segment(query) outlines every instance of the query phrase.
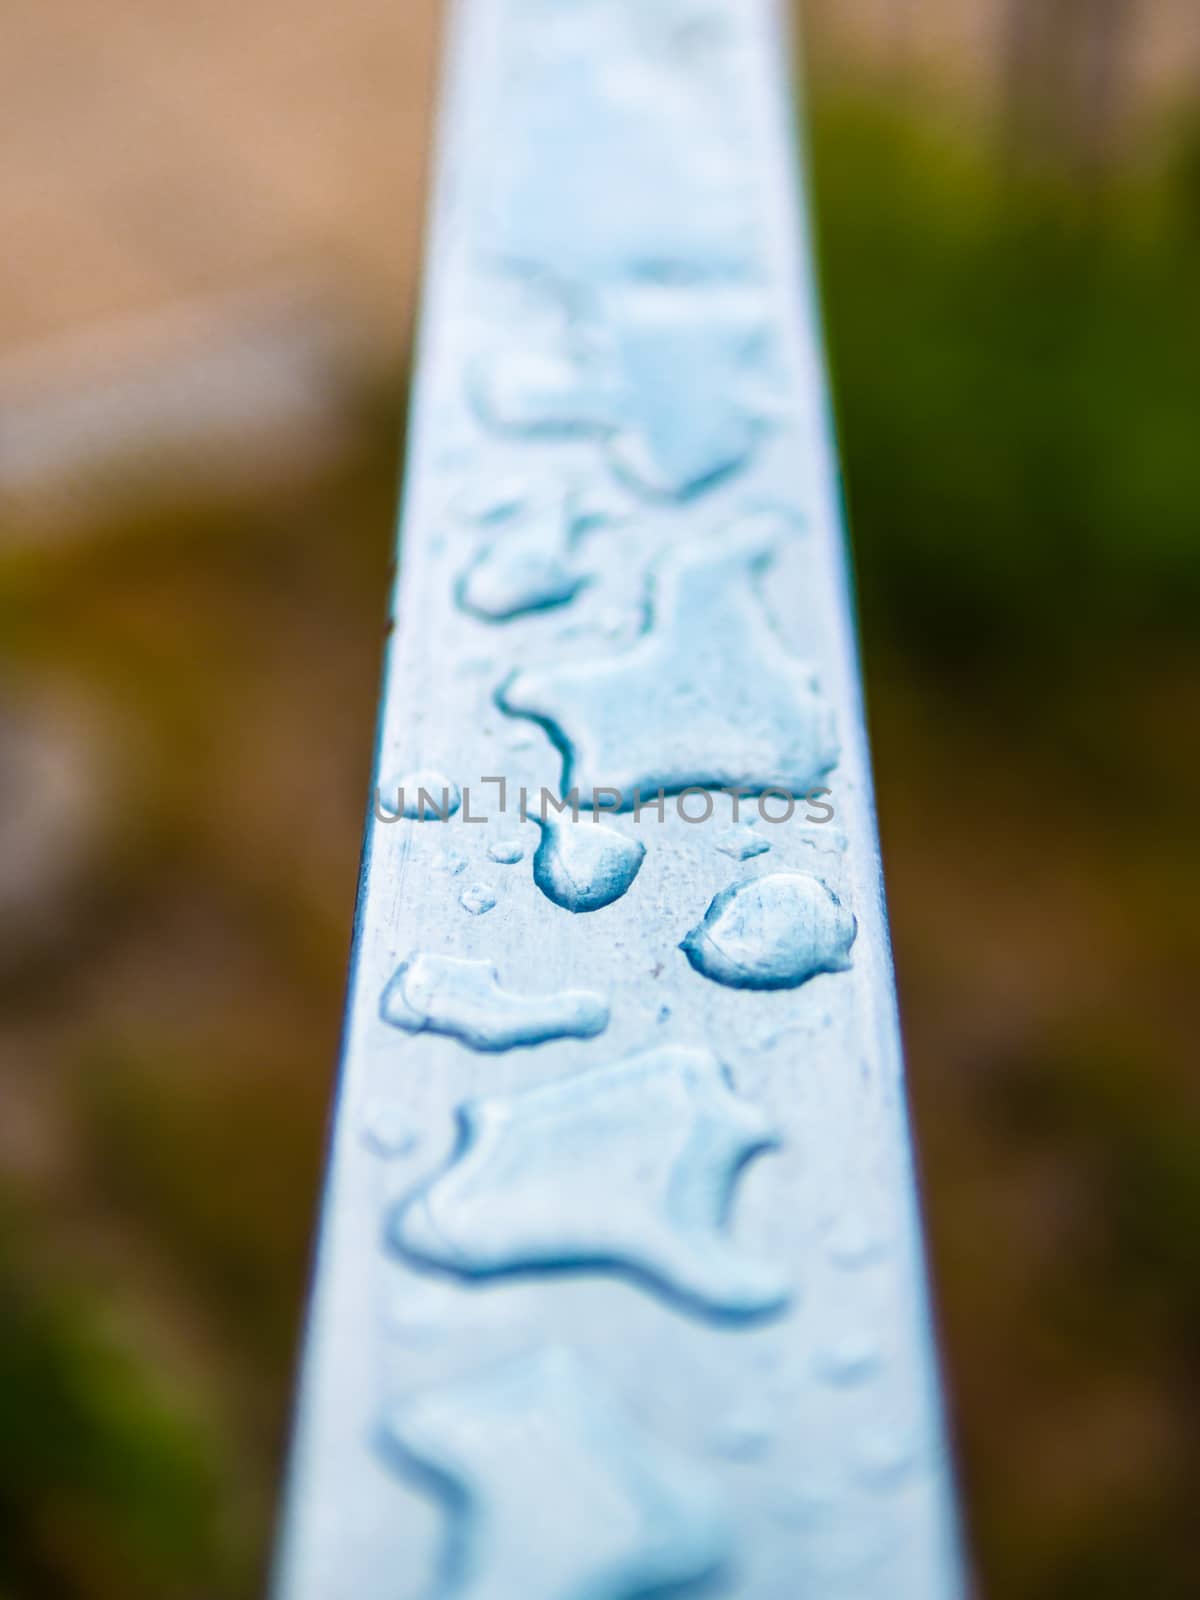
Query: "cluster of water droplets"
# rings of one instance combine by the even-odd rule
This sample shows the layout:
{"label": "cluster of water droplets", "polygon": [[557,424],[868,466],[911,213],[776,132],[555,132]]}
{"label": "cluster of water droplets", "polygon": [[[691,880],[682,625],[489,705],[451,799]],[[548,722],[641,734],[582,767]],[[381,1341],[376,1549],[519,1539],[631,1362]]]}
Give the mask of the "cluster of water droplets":
{"label": "cluster of water droplets", "polygon": [[[506,114],[531,125],[497,133],[516,154],[495,194],[494,257],[512,264],[538,315],[469,363],[464,383],[479,427],[543,463],[550,448],[588,449],[637,505],[676,510],[748,471],[774,424],[772,351],[739,166],[702,118],[687,162],[661,133],[663,80],[628,77],[618,93],[584,52],[564,66],[553,40],[574,38],[568,7],[548,8],[545,81],[513,88]],[[636,892],[648,849],[619,816],[602,823],[588,813],[600,800],[627,815],[646,799],[690,790],[804,794],[835,767],[839,753],[833,713],[813,670],[773,630],[762,596],[782,544],[797,537],[802,520],[787,508],[750,508],[702,538],[654,543],[640,624],[595,645],[535,649],[543,613],[582,609],[600,567],[589,546],[620,518],[585,501],[576,483],[546,473],[493,478],[452,509],[476,543],[456,564],[453,595],[460,612],[523,646],[492,696],[510,731],[561,756],[560,797],[574,796],[584,813],[535,818],[539,838],[497,837],[485,848],[495,884],[463,879],[468,860],[452,847],[440,857],[447,890],[504,952],[498,888],[532,883],[557,912],[596,914]],[[448,1288],[599,1273],[719,1326],[769,1328],[789,1308],[793,1287],[774,1264],[749,1255],[733,1236],[730,1213],[742,1177],[780,1141],[772,1119],[739,1092],[712,1052],[666,1044],[586,1064],[565,1077],[460,1103],[457,1144],[443,1165],[390,1205],[385,1238],[396,1259]],[[701,1584],[723,1572],[733,1541],[709,1486],[623,1408],[589,1366],[568,1350],[546,1346],[395,1407],[384,1428],[389,1453],[444,1499],[456,1594],[616,1600]],[[663,939],[687,982],[756,994],[794,988],[850,968],[857,921],[824,877],[794,869],[768,830],[737,823],[706,834],[723,885]],[[424,950],[399,964],[381,997],[381,1019],[403,1035],[432,1034],[490,1055],[568,1040],[602,1053],[612,998],[591,988],[537,992],[517,965]],[[415,822],[456,816],[463,797],[438,771],[416,771],[384,787],[379,816]],[[857,1334],[830,1341],[813,1358],[816,1380],[839,1392],[869,1384],[883,1360],[874,1339]],[[772,1417],[734,1413],[709,1446],[731,1462],[755,1462],[773,1443]],[[615,16],[681,12],[655,46],[681,53],[715,48],[687,4],[609,8]],[[880,1488],[905,1472],[902,1443],[884,1435],[861,1446],[863,1479]],[[414,1148],[402,1118],[375,1110],[362,1138],[389,1160]],[[856,1273],[880,1259],[877,1239],[829,1238],[828,1261]],[[669,1036],[672,1008],[664,1002],[653,1021],[656,1041]],[[821,1515],[797,1495],[780,1520]],[[537,78],[543,56],[534,51],[517,72]]]}

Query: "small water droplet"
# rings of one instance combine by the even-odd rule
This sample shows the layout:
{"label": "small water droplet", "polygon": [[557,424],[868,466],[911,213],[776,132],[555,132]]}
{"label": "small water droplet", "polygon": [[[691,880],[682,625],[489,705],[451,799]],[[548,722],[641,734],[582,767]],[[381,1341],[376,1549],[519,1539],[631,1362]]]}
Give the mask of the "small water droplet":
{"label": "small water droplet", "polygon": [[880,1352],[873,1338],[865,1333],[849,1335],[818,1352],[815,1365],[818,1377],[836,1387],[852,1387],[867,1382],[878,1373],[881,1362]]}
{"label": "small water droplet", "polygon": [[443,821],[456,814],[461,807],[461,793],[456,783],[434,770],[420,770],[381,785],[378,798],[379,810],[386,815],[421,821]]}
{"label": "small water droplet", "polygon": [[524,510],[530,496],[530,484],[522,476],[489,474],[471,482],[456,495],[452,504],[452,513],[462,520],[483,524],[503,522],[515,517]]}
{"label": "small water droplet", "polygon": [[508,533],[484,549],[467,568],[458,587],[458,602],[466,612],[486,622],[505,622],[532,613],[554,609],[572,601],[588,580],[588,574],[581,572],[556,540],[549,543],[542,530],[536,528]]}
{"label": "small water droplet", "polygon": [[568,989],[554,994],[522,995],[501,987],[495,967],[490,962],[424,953],[415,955],[399,967],[384,992],[380,1011],[385,1021],[409,1033],[430,1032],[450,1036],[476,1050],[491,1052],[536,1045],[557,1038],[591,1038],[601,1033],[608,1024],[608,1006],[598,994]]}
{"label": "small water droplet", "polygon": [[554,904],[576,913],[598,911],[619,899],[631,888],[645,857],[645,845],[639,840],[631,840],[615,830],[582,818],[578,821],[548,820],[539,824],[543,833],[532,864],[535,884]]}
{"label": "small water droplet", "polygon": [[849,951],[855,937],[856,923],[837,897],[819,880],[799,873],[778,873],[747,880],[724,890],[714,898],[701,922],[687,935],[680,947],[697,973],[723,985],[758,990],[795,988],[818,974],[842,972],[850,968]]}
{"label": "small water droplet", "polygon": [[833,1488],[826,1483],[814,1480],[806,1483],[801,1481],[780,1485],[771,1497],[770,1508],[774,1520],[783,1527],[800,1530],[809,1530],[831,1522],[839,1499]]}
{"label": "small water droplet", "polygon": [[829,1233],[826,1246],[827,1254],[833,1264],[845,1270],[856,1272],[880,1263],[888,1255],[888,1240],[858,1212],[851,1212],[840,1219]]}
{"label": "small water droplet", "polygon": [[578,1358],[564,1349],[547,1347],[408,1400],[385,1419],[384,1442],[396,1465],[407,1472],[417,1469],[417,1485],[440,1494],[450,1526],[449,1565],[455,1570],[487,1575],[481,1585],[469,1582],[473,1594],[528,1600],[620,1600],[692,1589],[724,1564],[731,1540],[713,1488],[697,1470],[628,1419],[620,1402]]}
{"label": "small water droplet", "polygon": [[769,852],[771,846],[768,840],[756,834],[746,824],[728,829],[714,841],[715,848],[721,853],[737,861],[747,860]]}
{"label": "small water droplet", "polygon": [[867,1432],[860,1438],[857,1453],[857,1476],[866,1487],[882,1492],[895,1488],[909,1476],[916,1466],[917,1452],[915,1441],[908,1432],[881,1424]]}
{"label": "small water droplet", "polygon": [[606,609],[597,617],[597,625],[604,638],[617,639],[627,631],[633,631],[634,619],[627,613],[613,609]]}
{"label": "small water droplet", "polygon": [[495,895],[488,886],[481,884],[474,884],[465,889],[460,896],[460,902],[464,909],[473,915],[483,915],[493,910],[497,902]]}
{"label": "small water droplet", "polygon": [[541,1087],[469,1103],[460,1108],[461,1143],[449,1166],[396,1210],[389,1229],[392,1242],[412,1260],[472,1279],[526,1271],[616,1270],[711,1315],[745,1317],[776,1313],[788,1302],[787,1288],[775,1270],[743,1254],[726,1235],[730,1204],[739,1176],[752,1156],[773,1146],[774,1138],[761,1112],[734,1094],[718,1061],[705,1051],[665,1047]]}
{"label": "small water droplet", "polygon": [[466,857],[456,850],[451,849],[445,852],[439,857],[438,864],[440,869],[453,876],[461,875],[465,870],[468,863]]}
{"label": "small water droplet", "polygon": [[386,1159],[395,1158],[409,1153],[417,1147],[418,1139],[412,1128],[407,1110],[388,1101],[371,1101],[364,1115],[362,1133],[363,1142],[372,1152]]}
{"label": "small water droplet", "polygon": [[488,854],[491,860],[502,865],[514,865],[520,862],[524,856],[524,845],[518,840],[505,840],[495,842],[489,847]]}
{"label": "small water droplet", "polygon": [[727,1459],[743,1463],[758,1460],[767,1454],[773,1442],[773,1431],[768,1419],[751,1415],[731,1417],[714,1435],[712,1444],[715,1451]]}

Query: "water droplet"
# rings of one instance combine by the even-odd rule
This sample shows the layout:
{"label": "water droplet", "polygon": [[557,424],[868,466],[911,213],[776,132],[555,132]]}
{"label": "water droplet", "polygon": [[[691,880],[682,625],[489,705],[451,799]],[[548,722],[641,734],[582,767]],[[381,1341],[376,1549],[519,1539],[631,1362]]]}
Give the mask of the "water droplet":
{"label": "water droplet", "polygon": [[589,579],[562,547],[556,532],[550,540],[543,529],[536,525],[516,532],[509,532],[480,552],[464,574],[458,588],[458,601],[464,610],[484,621],[501,622],[539,611],[551,610],[572,601]]}
{"label": "water droplet", "polygon": [[384,991],[380,1012],[388,1023],[412,1034],[427,1031],[452,1037],[476,1050],[494,1052],[520,1046],[533,1046],[557,1038],[591,1038],[601,1033],[608,1024],[608,1006],[598,994],[568,989],[555,994],[522,995],[501,987],[495,966],[485,960],[470,960],[434,954],[417,954],[401,965]]}
{"label": "water droplet", "polygon": [[515,865],[523,859],[524,853],[524,845],[518,840],[502,840],[494,843],[489,847],[488,854],[491,860],[502,865]]}
{"label": "water droplet", "polygon": [[533,861],[533,874],[536,885],[554,904],[576,913],[597,911],[620,899],[633,884],[645,857],[645,845],[639,840],[630,840],[615,830],[588,820],[562,821],[550,820],[539,823],[543,833]]}
{"label": "water droplet", "polygon": [[760,1459],[768,1453],[774,1440],[771,1424],[767,1419],[752,1415],[733,1417],[722,1426],[713,1437],[712,1443],[715,1451],[727,1459],[738,1462],[750,1462]]}
{"label": "water droplet", "polygon": [[591,502],[573,484],[545,496],[541,503],[527,506],[505,522],[495,538],[478,553],[460,578],[457,594],[462,609],[484,621],[499,622],[563,606],[575,598],[592,576],[580,549],[587,533],[615,519],[613,515]]}
{"label": "water droplet", "polygon": [[473,915],[482,915],[494,909],[497,902],[495,895],[487,885],[475,884],[465,889],[460,896],[460,902],[464,909]]}
{"label": "water droplet", "polygon": [[754,833],[752,829],[744,824],[729,829],[714,841],[715,848],[723,854],[737,861],[743,861],[767,853],[772,848],[769,841]]}
{"label": "water droplet", "polygon": [[915,1441],[907,1431],[881,1424],[867,1431],[860,1439],[857,1452],[858,1474],[860,1480],[866,1487],[883,1492],[894,1489],[909,1476],[918,1461]]}
{"label": "water droplet", "polygon": [[422,770],[404,775],[398,780],[381,785],[378,798],[380,812],[390,816],[422,821],[446,820],[457,813],[461,804],[461,795],[458,786],[439,772],[432,770]]}
{"label": "water droplet", "polygon": [[454,515],[465,521],[483,524],[505,522],[515,517],[525,509],[530,496],[529,481],[520,476],[489,473],[471,482],[456,495],[451,508]]}
{"label": "water droplet", "polygon": [[603,636],[610,639],[615,639],[632,630],[635,620],[631,614],[611,608],[601,612],[597,618],[597,627]]}
{"label": "water droplet", "polygon": [[467,864],[467,858],[456,850],[451,849],[442,854],[438,862],[439,868],[452,876],[459,876],[465,871]]}
{"label": "water droplet", "polygon": [[418,1139],[411,1126],[406,1109],[387,1101],[373,1101],[367,1106],[363,1121],[362,1135],[364,1144],[374,1153],[387,1159],[403,1156],[417,1147]]}
{"label": "water droplet", "polygon": [[888,1253],[888,1242],[881,1232],[859,1213],[852,1212],[843,1216],[830,1232],[826,1247],[828,1257],[833,1264],[848,1271],[859,1271],[874,1265],[885,1259]]}
{"label": "water droplet", "polygon": [[822,1380],[836,1387],[853,1387],[869,1381],[879,1371],[881,1360],[879,1349],[873,1338],[863,1332],[847,1336],[817,1353],[816,1372]]}
{"label": "water droplet", "polygon": [[748,273],[756,258],[757,230],[745,160],[738,148],[734,90],[713,94],[698,92],[699,73],[665,71],[662,47],[628,36],[630,27],[649,26],[642,14],[652,14],[657,27],[662,6],[599,7],[573,40],[560,37],[553,52],[523,56],[519,91],[504,97],[494,138],[507,157],[487,201],[488,241],[497,256],[535,267],[553,279],[586,281],[656,277],[721,282]]}
{"label": "water droplet", "polygon": [[682,293],[674,285],[640,295],[626,307],[616,335],[623,403],[608,449],[613,470],[634,489],[663,498],[688,498],[709,489],[747,466],[764,431],[763,419],[746,405],[751,375],[761,366],[767,341],[758,306],[735,301],[727,308],[717,296]]}
{"label": "water droplet", "polygon": [[562,794],[578,789],[583,806],[616,788],[624,811],[652,802],[660,789],[671,795],[688,788],[737,789],[752,795],[775,787],[802,796],[837,762],[832,710],[816,690],[812,669],[786,651],[767,624],[753,581],[770,561],[757,516],[752,539],[738,539],[736,529],[697,548],[669,550],[655,576],[643,634],[630,649],[592,660],[559,663],[518,673],[499,689],[496,703],[510,716],[531,718],[545,727],[563,754]]}
{"label": "water droplet", "polygon": [[608,299],[606,320],[590,325],[573,320],[550,348],[530,348],[536,334],[525,328],[522,345],[493,356],[472,371],[471,389],[482,420],[493,427],[534,437],[595,437],[606,449],[612,471],[634,491],[657,499],[684,500],[709,490],[748,465],[766,429],[767,418],[755,399],[768,342],[758,301],[740,294],[695,293],[671,283]]}
{"label": "water droplet", "polygon": [[619,1401],[571,1352],[550,1347],[415,1397],[387,1417],[382,1442],[403,1470],[417,1469],[419,1486],[440,1493],[450,1525],[449,1572],[459,1576],[438,1592],[526,1600],[624,1600],[684,1589],[716,1573],[730,1552],[730,1537],[711,1485],[692,1467],[628,1419]]}
{"label": "water droplet", "polygon": [[822,1481],[814,1480],[810,1482],[797,1481],[779,1486],[770,1499],[770,1510],[775,1521],[784,1527],[801,1530],[809,1530],[832,1521],[839,1498],[833,1487]]}
{"label": "water droplet", "polygon": [[855,920],[831,891],[817,879],[799,873],[779,873],[748,880],[725,889],[713,899],[701,923],[689,933],[680,946],[696,972],[727,986],[761,990],[791,989],[822,973],[835,973],[849,969],[849,951],[856,934]]}
{"label": "water droplet", "polygon": [[597,369],[577,339],[570,348],[554,352],[539,352],[526,349],[509,350],[477,366],[470,375],[471,392],[483,421],[498,429],[539,438],[566,438],[605,434],[618,403],[610,378]]}
{"label": "water droplet", "polygon": [[393,1243],[413,1260],[471,1279],[525,1271],[616,1270],[710,1315],[747,1316],[778,1312],[788,1301],[787,1289],[775,1270],[743,1254],[726,1236],[727,1216],[738,1176],[752,1156],[773,1146],[774,1137],[760,1112],[734,1094],[718,1061],[705,1051],[665,1047],[532,1090],[468,1103],[460,1108],[460,1144],[449,1166],[397,1209],[389,1229]]}

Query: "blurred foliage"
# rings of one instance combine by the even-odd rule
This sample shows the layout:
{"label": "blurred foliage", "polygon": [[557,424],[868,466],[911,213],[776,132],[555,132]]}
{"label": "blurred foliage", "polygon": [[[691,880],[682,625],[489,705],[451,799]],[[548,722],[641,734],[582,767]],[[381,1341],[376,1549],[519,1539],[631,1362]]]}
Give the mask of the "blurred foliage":
{"label": "blurred foliage", "polygon": [[[814,156],[824,297],[857,559],[895,932],[934,1247],[982,1587],[995,1600],[1181,1600],[1199,1590],[1189,1496],[1199,1479],[1200,1094],[1192,1072],[1197,932],[1173,908],[1199,892],[1190,743],[1200,712],[1200,652],[1189,626],[1200,592],[1195,374],[1200,370],[1200,142],[1184,131],[1106,175],[1036,169],[922,110],[822,99],[814,109]],[[4,981],[6,1058],[0,1092],[50,1131],[41,1157],[6,1178],[0,1222],[0,1595],[5,1600],[244,1600],[259,1591],[281,1458],[348,939],[391,537],[398,382],[386,405],[363,411],[361,455],[317,490],[253,514],[146,503],[82,541],[0,556],[0,653],[13,681],[49,676],[108,730],[117,782],[66,945],[29,955]]]}
{"label": "blurred foliage", "polygon": [[1157,170],[1121,169],[1102,178],[1031,167],[963,132],[877,104],[822,104],[815,125],[815,169],[825,303],[867,632],[891,637],[940,670],[971,666],[1022,697],[1030,691],[1027,672],[1094,662],[1103,641],[1163,648],[1169,635],[1191,627],[1200,593],[1196,506],[1200,505],[1200,452],[1196,445],[1196,373],[1200,368],[1200,138],[1181,135]]}
{"label": "blurred foliage", "polygon": [[1183,126],[1109,170],[1084,170],[995,144],[926,108],[827,98],[814,108],[813,155],[823,295],[859,588],[885,847],[913,1093],[974,1544],[984,1594],[1016,1600],[1175,1600],[1200,1592],[1194,1521],[1199,1474],[1200,1088],[1194,1071],[1193,1010],[1200,935],[1182,910],[1200,892],[1193,729],[1200,724],[1200,547],[1196,375],[1200,368],[1200,138]]}
{"label": "blurred foliage", "polygon": [[199,1417],[188,1415],[179,1395],[167,1395],[153,1368],[105,1318],[102,1296],[79,1285],[68,1293],[29,1260],[28,1230],[6,1211],[0,1219],[0,1429],[8,1469],[0,1480],[0,1593],[115,1593],[150,1596],[164,1592],[185,1571],[196,1592],[220,1570],[221,1554],[214,1534],[219,1522],[219,1456],[214,1439]]}

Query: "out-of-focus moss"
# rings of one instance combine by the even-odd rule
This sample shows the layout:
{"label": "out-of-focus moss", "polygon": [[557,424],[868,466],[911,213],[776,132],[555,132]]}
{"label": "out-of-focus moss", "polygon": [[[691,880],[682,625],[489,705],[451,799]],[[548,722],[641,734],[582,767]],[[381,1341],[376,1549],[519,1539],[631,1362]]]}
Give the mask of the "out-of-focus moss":
{"label": "out-of-focus moss", "polygon": [[1200,368],[1200,243],[1194,190],[1171,168],[1115,174],[1106,189],[1080,189],[1069,177],[1014,169],[973,135],[871,103],[817,102],[814,128],[814,166],[823,295],[867,637],[895,639],[908,654],[950,672],[974,669],[1025,698],[1028,715],[1037,715],[1036,680],[1073,662],[1189,630],[1200,595],[1200,543],[1195,536],[1200,484],[1195,375]]}
{"label": "out-of-focus moss", "polygon": [[37,1231],[6,1210],[0,1217],[0,1584],[14,1592],[99,1597],[116,1594],[162,1600],[167,1596],[222,1592],[227,1555],[221,1528],[221,1486],[213,1437],[182,1395],[171,1393],[137,1347],[112,1326],[102,1297],[46,1278],[34,1259]]}

